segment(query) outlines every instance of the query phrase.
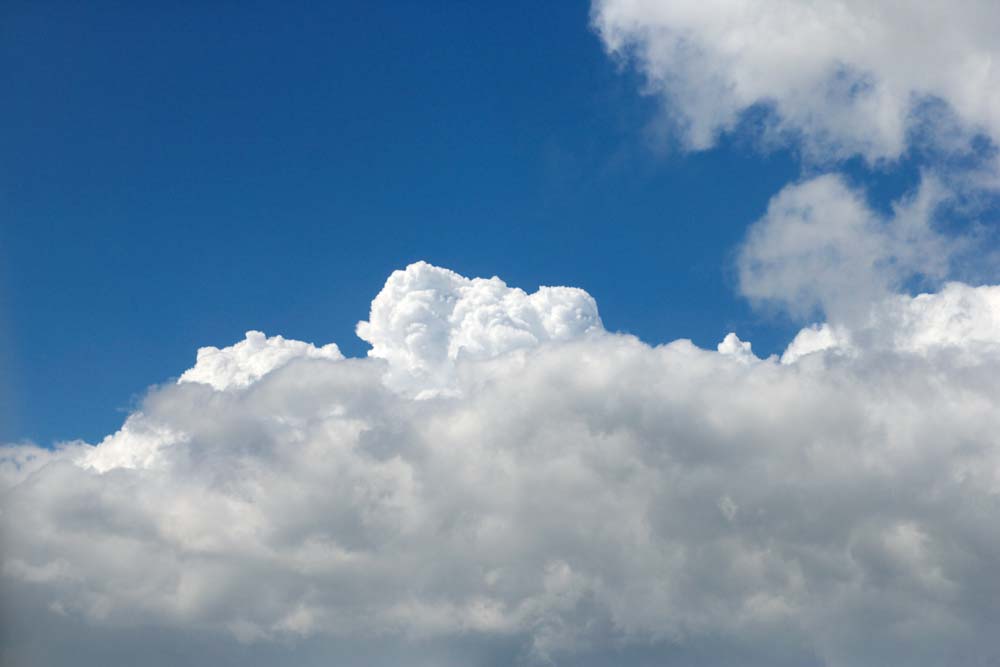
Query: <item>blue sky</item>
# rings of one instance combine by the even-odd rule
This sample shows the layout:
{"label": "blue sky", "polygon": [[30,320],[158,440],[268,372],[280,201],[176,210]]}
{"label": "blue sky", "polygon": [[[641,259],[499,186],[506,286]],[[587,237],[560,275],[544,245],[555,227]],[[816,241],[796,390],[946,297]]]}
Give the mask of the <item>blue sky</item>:
{"label": "blue sky", "polygon": [[368,347],[352,333],[389,272],[421,258],[469,275],[499,275],[512,285],[568,284],[583,287],[596,296],[606,325],[656,343],[687,336],[708,347],[735,329],[763,352],[780,351],[794,330],[787,322],[754,314],[734,290],[730,254],[771,196],[800,171],[787,150],[763,155],[738,137],[708,152],[685,154],[657,140],[657,103],[641,94],[638,76],[609,59],[590,25],[587,3],[464,5],[434,2],[333,4],[144,4],[137,6],[19,3],[5,9],[2,125],[3,405],[0,439],[45,442],[79,437],[92,441],[114,430],[148,385],[181,374],[200,345],[228,345],[253,328],[320,343],[335,341],[349,356],[363,355]]}

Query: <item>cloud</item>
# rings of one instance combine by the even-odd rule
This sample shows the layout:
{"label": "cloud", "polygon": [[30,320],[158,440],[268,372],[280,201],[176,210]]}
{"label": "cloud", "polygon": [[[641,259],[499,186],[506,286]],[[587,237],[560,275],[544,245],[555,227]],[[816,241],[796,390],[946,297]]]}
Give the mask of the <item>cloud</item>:
{"label": "cloud", "polygon": [[[151,391],[120,431],[96,446],[75,443],[54,451],[23,446],[2,449],[2,604],[4,658],[16,664],[90,664],[139,660],[144,664],[557,664],[870,665],[991,664],[1000,658],[994,623],[1000,611],[999,541],[1000,433],[1000,288],[951,284],[937,294],[888,297],[895,306],[863,326],[827,334],[818,326],[800,334],[783,359],[760,359],[734,335],[710,351],[682,340],[654,348],[631,336],[603,331],[593,299],[579,289],[541,288],[535,295],[418,263],[390,277],[358,332],[374,345],[366,360],[304,352],[273,364],[275,347],[303,352],[317,347],[256,336],[214,354],[199,353],[197,380],[165,384]],[[217,354],[240,359],[232,365],[203,365]]]}
{"label": "cloud", "polygon": [[1000,28],[1000,6],[990,0],[909,2],[847,0],[840,2],[800,2],[796,0],[751,0],[740,3],[726,0],[594,0],[591,18],[608,51],[632,62],[645,77],[650,92],[664,96],[682,142],[692,150],[712,147],[721,133],[736,128],[748,110],[768,108],[771,133],[799,139],[806,153],[822,160],[860,154],[872,160],[897,158],[914,137],[949,149],[967,148],[970,137],[980,132],[996,144],[1000,134],[1000,49],[995,37]]}
{"label": "cloud", "polygon": [[[1000,27],[1000,5],[982,0],[963,3],[866,1],[802,2],[795,0],[699,1],[593,0],[590,20],[608,52],[641,72],[648,92],[661,97],[675,137],[686,150],[711,149],[725,132],[755,136],[765,146],[795,146],[803,159],[803,180],[788,185],[771,199],[766,214],[751,226],[735,258],[739,291],[755,305],[783,311],[799,321],[826,318],[828,328],[803,332],[797,343],[804,349],[842,339],[841,328],[865,329],[875,310],[889,306],[892,295],[937,288],[948,278],[995,280],[992,264],[970,250],[991,236],[979,219],[990,219],[1000,181],[996,149],[1000,144],[1000,45],[994,37]],[[855,172],[901,173],[895,160],[905,156],[922,169],[920,182],[883,212],[870,204],[885,197],[832,173],[816,176],[817,168],[832,168],[857,155],[869,163]]]}
{"label": "cloud", "polygon": [[389,384],[425,396],[451,389],[456,362],[463,359],[488,359],[512,350],[533,347],[545,341],[563,341],[604,330],[593,298],[582,289],[566,287],[542,287],[531,295],[517,288],[510,288],[498,277],[469,279],[449,270],[418,262],[403,271],[394,271],[372,303],[369,321],[359,322],[357,329],[359,337],[372,345],[369,356],[389,361]]}
{"label": "cloud", "polygon": [[198,349],[196,365],[182,374],[178,381],[204,383],[221,390],[233,387],[245,387],[264,375],[296,358],[315,358],[338,359],[343,357],[336,344],[328,344],[320,348],[304,342],[285,339],[281,336],[268,337],[260,331],[247,331],[244,340],[225,348],[205,347]]}
{"label": "cloud", "polygon": [[864,351],[894,352],[923,357],[946,353],[953,364],[975,366],[982,358],[997,355],[1000,342],[1000,286],[973,287],[962,283],[950,282],[937,293],[924,293],[914,297],[895,295],[870,305],[866,317],[853,328],[830,322],[808,327],[799,332],[782,355],[782,363],[793,363],[805,355],[821,351],[831,354],[856,356]]}
{"label": "cloud", "polygon": [[835,319],[850,319],[898,290],[909,280],[941,281],[948,273],[952,257],[964,243],[944,236],[933,229],[934,212],[943,199],[943,190],[934,179],[925,179],[917,191],[895,203],[891,215],[876,214],[867,204],[862,193],[849,188],[839,176],[829,174],[784,187],[770,202],[765,216],[751,226],[737,257],[740,293],[752,300],[775,305],[798,317],[807,317],[819,311]]}

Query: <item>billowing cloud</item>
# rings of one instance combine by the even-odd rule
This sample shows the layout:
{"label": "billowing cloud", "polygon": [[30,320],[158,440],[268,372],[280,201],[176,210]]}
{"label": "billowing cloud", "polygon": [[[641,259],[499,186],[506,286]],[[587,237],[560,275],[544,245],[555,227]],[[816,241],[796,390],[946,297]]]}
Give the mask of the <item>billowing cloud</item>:
{"label": "billowing cloud", "polygon": [[953,364],[976,366],[983,357],[992,357],[1000,351],[1000,286],[973,287],[962,283],[953,282],[947,284],[937,293],[914,296],[893,295],[870,305],[866,315],[853,327],[828,322],[806,328],[799,332],[782,355],[783,363],[791,363],[808,354],[819,351],[844,355],[857,355],[876,351],[925,357],[947,353]]}
{"label": "billowing cloud", "polygon": [[247,331],[244,340],[226,348],[220,349],[210,346],[198,349],[196,365],[182,374],[178,381],[204,383],[221,390],[233,387],[245,387],[264,375],[296,358],[315,358],[338,359],[343,357],[335,343],[318,348],[308,343],[285,339],[281,336],[268,337],[260,331]]}
{"label": "billowing cloud", "polygon": [[387,379],[391,386],[425,396],[449,390],[453,386],[456,364],[459,360],[490,359],[512,350],[533,347],[542,342],[570,340],[603,329],[593,298],[582,289],[566,287],[542,287],[531,295],[517,288],[510,288],[498,277],[469,279],[449,270],[419,262],[392,274],[372,303],[369,321],[359,322],[357,329],[358,336],[372,345],[369,356],[387,360],[390,375]]}
{"label": "billowing cloud", "polygon": [[946,148],[966,145],[970,137],[980,132],[997,142],[1000,132],[1000,6],[990,0],[901,2],[882,0],[846,0],[827,2],[802,2],[798,0],[672,0],[594,0],[593,22],[607,49],[633,62],[645,77],[650,90],[667,98],[669,111],[686,146],[697,149],[713,146],[720,132],[735,128],[746,111],[759,107],[771,110],[770,129],[778,134],[799,139],[806,152],[822,159],[860,154],[872,159],[899,157],[911,137],[920,136]]}
{"label": "billowing cloud", "polygon": [[[1000,518],[1000,288],[951,284],[938,294],[887,297],[896,306],[858,328],[808,328],[783,358],[760,359],[734,334],[709,351],[682,340],[656,347],[603,329],[593,300],[581,290],[545,287],[533,295],[421,264],[392,275],[358,332],[374,345],[366,360],[312,353],[314,346],[258,337],[198,358],[196,369],[151,391],[120,431],[96,446],[74,443],[53,451],[25,446],[0,449],[4,657],[15,664],[90,664],[127,661],[149,664],[538,664],[885,665],[993,664],[1000,656],[994,621],[1000,614],[997,523]],[[275,364],[275,348],[297,350]]]}

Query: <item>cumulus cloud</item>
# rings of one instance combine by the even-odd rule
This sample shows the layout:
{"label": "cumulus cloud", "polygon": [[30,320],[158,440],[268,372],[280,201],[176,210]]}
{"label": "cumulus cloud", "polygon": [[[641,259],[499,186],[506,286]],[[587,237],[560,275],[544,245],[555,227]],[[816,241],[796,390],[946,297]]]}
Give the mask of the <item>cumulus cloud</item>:
{"label": "cumulus cloud", "polygon": [[951,363],[976,365],[982,356],[995,356],[1000,339],[1000,286],[973,287],[962,283],[950,282],[937,293],[926,293],[915,296],[893,295],[870,305],[865,318],[852,327],[829,322],[808,327],[799,332],[782,355],[782,362],[791,363],[808,354],[820,351],[842,355],[854,355],[875,350],[898,352],[924,357],[944,353],[951,354]]}
{"label": "cumulus cloud", "polygon": [[210,346],[198,349],[196,365],[182,374],[178,382],[195,382],[207,384],[221,390],[233,387],[245,387],[275,369],[296,358],[315,358],[338,359],[343,357],[336,345],[331,343],[318,348],[309,343],[286,339],[281,336],[268,337],[260,331],[247,331],[244,340],[222,349]]}
{"label": "cumulus cloud", "polygon": [[953,254],[961,247],[963,242],[945,237],[933,229],[934,212],[944,196],[935,179],[926,179],[916,192],[895,203],[891,215],[879,215],[868,206],[862,193],[849,188],[840,176],[829,174],[784,187],[770,202],[765,216],[751,226],[737,257],[740,292],[752,300],[774,304],[799,317],[821,312],[835,319],[850,319],[913,280],[938,281],[947,276]]}
{"label": "cumulus cloud", "polygon": [[419,262],[392,274],[372,303],[369,320],[358,323],[357,335],[373,346],[368,356],[388,360],[390,386],[424,396],[448,390],[453,386],[456,362],[463,359],[488,359],[512,350],[531,347],[547,341],[565,341],[603,329],[593,298],[582,289],[566,287],[542,287],[531,295],[518,288],[510,288],[498,277],[469,279],[449,270]]}
{"label": "cumulus cloud", "polygon": [[859,0],[804,2],[797,0],[678,0],[595,0],[592,12],[595,27],[609,51],[633,62],[645,77],[650,90],[665,97],[683,143],[693,149],[712,147],[720,133],[735,128],[747,110],[767,107],[772,113],[769,119],[775,133],[800,139],[806,152],[822,159],[860,154],[872,160],[898,157],[915,135],[950,148],[966,146],[971,135],[982,134],[998,142],[1000,127],[1000,7],[991,0],[902,2]]}
{"label": "cumulus cloud", "polygon": [[760,359],[734,334],[709,351],[682,340],[654,348],[631,336],[603,331],[594,301],[581,290],[551,288],[528,295],[495,279],[480,281],[420,263],[392,275],[358,332],[374,345],[366,360],[301,352],[274,364],[274,349],[316,350],[308,344],[243,342],[218,353],[240,360],[153,389],[119,432],[95,446],[76,443],[54,451],[25,447],[2,448],[2,600],[5,658],[16,664],[87,664],[142,647],[142,664],[348,664],[647,664],[778,665],[991,664],[1000,658],[994,623],[1000,611],[999,541],[1000,499],[1000,288],[950,284],[938,294],[895,298],[885,316],[851,330],[805,329],[783,358]]}

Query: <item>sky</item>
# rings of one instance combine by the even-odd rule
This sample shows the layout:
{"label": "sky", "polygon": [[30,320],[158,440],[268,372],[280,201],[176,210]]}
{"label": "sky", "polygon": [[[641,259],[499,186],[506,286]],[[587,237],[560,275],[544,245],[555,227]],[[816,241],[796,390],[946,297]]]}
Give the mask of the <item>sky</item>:
{"label": "sky", "polygon": [[1000,46],[1000,12],[992,2],[594,0],[562,3],[6,3],[0,18],[0,402],[0,664],[735,665],[991,665],[1000,660],[996,522],[1000,517],[1000,253]]}
{"label": "sky", "polygon": [[523,288],[563,284],[585,287],[599,300],[607,326],[659,343],[687,336],[707,346],[737,328],[764,349],[779,350],[796,330],[787,323],[757,316],[734,291],[730,258],[748,223],[762,213],[770,196],[799,172],[788,150],[761,156],[737,137],[722,149],[691,155],[668,149],[657,136],[656,102],[642,95],[639,79],[607,57],[583,3],[515,3],[466,7],[451,3],[302,3],[291,9],[274,3],[101,5],[82,8],[78,3],[6,4],[3,32],[3,111],[2,339],[4,407],[0,439],[46,444],[79,437],[92,442],[115,429],[149,385],[181,374],[200,345],[228,345],[250,328],[320,343],[336,342],[354,357],[368,349],[352,332],[388,273],[421,259],[478,277],[498,275]]}

